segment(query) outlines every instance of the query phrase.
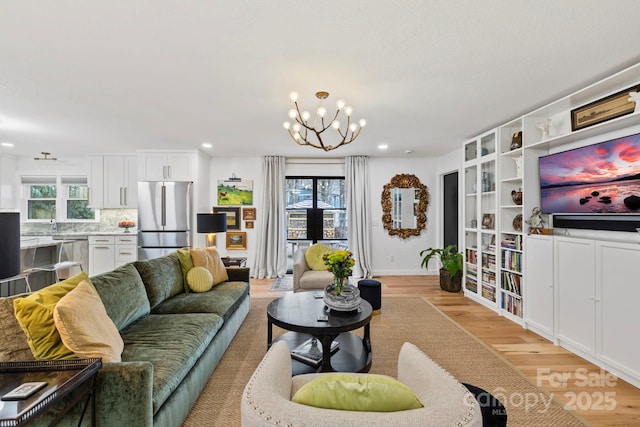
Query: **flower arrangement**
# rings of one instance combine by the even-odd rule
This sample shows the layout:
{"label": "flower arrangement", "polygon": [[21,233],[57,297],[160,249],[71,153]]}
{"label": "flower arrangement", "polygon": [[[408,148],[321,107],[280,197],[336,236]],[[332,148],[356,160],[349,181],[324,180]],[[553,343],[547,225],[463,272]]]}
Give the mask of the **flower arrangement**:
{"label": "flower arrangement", "polygon": [[340,294],[344,286],[345,279],[352,273],[352,269],[355,264],[351,251],[345,249],[343,250],[337,250],[333,252],[324,254],[323,257],[324,264],[327,266],[327,270],[333,274],[336,293]]}

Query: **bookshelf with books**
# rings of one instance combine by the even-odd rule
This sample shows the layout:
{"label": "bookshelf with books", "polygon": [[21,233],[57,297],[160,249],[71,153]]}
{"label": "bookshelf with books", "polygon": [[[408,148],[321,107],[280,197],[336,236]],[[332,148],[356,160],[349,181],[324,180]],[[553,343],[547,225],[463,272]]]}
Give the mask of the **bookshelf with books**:
{"label": "bookshelf with books", "polygon": [[498,291],[498,270],[496,240],[496,230],[498,226],[497,197],[497,128],[466,142],[463,149],[464,177],[463,218],[465,235],[463,252],[465,257],[464,280],[464,291],[465,295],[495,310],[499,309],[497,301]]}

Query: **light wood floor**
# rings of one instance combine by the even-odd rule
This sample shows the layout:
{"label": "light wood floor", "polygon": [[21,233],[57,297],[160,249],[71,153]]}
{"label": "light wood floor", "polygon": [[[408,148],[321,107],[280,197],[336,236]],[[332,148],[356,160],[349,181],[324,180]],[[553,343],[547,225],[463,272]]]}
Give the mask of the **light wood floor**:
{"label": "light wood floor", "polygon": [[[423,296],[469,332],[501,354],[536,384],[539,368],[548,369],[551,376],[568,375],[568,380],[563,387],[548,380],[549,376],[541,377],[541,387],[552,393],[557,400],[574,410],[588,422],[595,426],[640,426],[640,390],[620,379],[615,380],[606,385],[605,380],[610,377],[598,367],[510,321],[459,293],[449,293],[440,289],[437,276],[387,276],[375,278],[382,283],[383,305],[384,311],[384,298],[396,296]],[[267,279],[261,280],[251,279],[251,296],[256,297],[279,297],[283,293],[268,291],[273,280]],[[588,371],[577,371],[584,368]]]}

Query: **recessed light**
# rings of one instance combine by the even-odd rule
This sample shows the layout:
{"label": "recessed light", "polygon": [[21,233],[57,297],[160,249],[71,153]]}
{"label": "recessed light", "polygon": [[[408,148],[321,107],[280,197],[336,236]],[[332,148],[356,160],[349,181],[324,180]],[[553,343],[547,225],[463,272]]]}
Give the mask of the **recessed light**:
{"label": "recessed light", "polygon": [[379,150],[384,150],[388,149],[388,144],[379,144],[378,147]]}
{"label": "recessed light", "polygon": [[409,155],[413,154],[413,150],[407,149],[409,150],[405,150],[405,154],[408,155]]}
{"label": "recessed light", "polygon": [[14,147],[14,144],[10,142],[1,142],[0,145],[4,147]]}
{"label": "recessed light", "polygon": [[205,143],[202,143],[202,147],[207,148],[212,148],[212,144],[207,142],[203,142]]}

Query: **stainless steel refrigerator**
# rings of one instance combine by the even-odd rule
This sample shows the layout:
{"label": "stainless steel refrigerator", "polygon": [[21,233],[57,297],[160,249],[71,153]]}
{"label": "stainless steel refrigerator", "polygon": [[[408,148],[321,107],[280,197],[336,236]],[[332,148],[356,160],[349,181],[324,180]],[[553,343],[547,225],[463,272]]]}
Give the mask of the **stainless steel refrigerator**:
{"label": "stainless steel refrigerator", "polygon": [[191,230],[192,206],[193,201],[192,190],[193,183],[186,181],[172,182],[164,181],[138,182],[138,260],[155,258],[175,251],[180,248],[191,247],[191,240],[190,236]]}

